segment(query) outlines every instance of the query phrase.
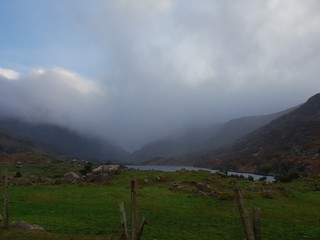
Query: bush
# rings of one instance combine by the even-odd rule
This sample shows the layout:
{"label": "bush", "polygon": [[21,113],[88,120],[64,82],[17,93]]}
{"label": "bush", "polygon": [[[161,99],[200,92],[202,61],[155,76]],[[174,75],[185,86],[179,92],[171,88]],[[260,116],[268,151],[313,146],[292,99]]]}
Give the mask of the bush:
{"label": "bush", "polygon": [[277,175],[275,178],[277,182],[290,182],[295,179],[298,179],[299,178],[299,174],[295,172],[287,174],[285,174]]}
{"label": "bush", "polygon": [[249,175],[248,175],[247,179],[250,181],[254,182],[254,180],[253,176]]}
{"label": "bush", "polygon": [[20,171],[17,171],[15,175],[15,178],[21,178],[22,176],[22,175]]}
{"label": "bush", "polygon": [[80,170],[79,171],[80,174],[82,175],[86,175],[88,173],[92,172],[92,164],[91,162],[87,162],[84,166],[84,168]]}

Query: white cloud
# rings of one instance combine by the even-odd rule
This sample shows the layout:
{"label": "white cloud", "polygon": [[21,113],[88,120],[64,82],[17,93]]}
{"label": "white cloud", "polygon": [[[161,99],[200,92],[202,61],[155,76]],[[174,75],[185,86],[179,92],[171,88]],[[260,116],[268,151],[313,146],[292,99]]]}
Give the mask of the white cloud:
{"label": "white cloud", "polygon": [[[84,95],[89,94],[102,94],[102,92],[97,83],[91,80],[85,78],[74,72],[59,68],[55,68],[57,69],[47,70],[47,71],[42,69],[40,70],[36,70],[36,71],[39,75],[39,77],[43,76],[45,78],[50,79],[50,81],[54,81],[58,82],[63,86],[76,90],[80,93]],[[31,75],[33,75],[32,73],[31,71]]]}
{"label": "white cloud", "polygon": [[[68,52],[54,49],[60,57],[61,62],[79,62],[78,69],[84,73],[87,65],[81,62],[91,62],[90,69],[97,71],[88,76],[103,76],[98,79],[91,80],[77,73],[64,69],[37,69],[21,76],[15,71],[11,72],[0,70],[0,78],[15,79],[17,81],[0,81],[2,98],[0,106],[11,103],[11,109],[34,118],[65,124],[115,139],[129,149],[138,148],[141,144],[163,135],[170,134],[174,129],[195,123],[212,123],[243,115],[262,114],[278,111],[302,102],[320,89],[320,67],[320,4],[318,0],[268,0],[264,1],[248,0],[223,1],[219,0],[130,0],[108,1],[83,1],[76,5],[70,2],[64,10],[56,13],[74,17],[73,26],[86,38],[86,49],[83,45],[61,46]],[[48,54],[48,60],[52,55],[51,51],[46,51],[42,58]],[[68,32],[71,38],[74,29],[70,28]],[[75,35],[73,39],[76,43],[80,35]],[[76,69],[76,64],[70,68]]]}
{"label": "white cloud", "polygon": [[9,80],[15,80],[19,78],[19,73],[15,71],[10,69],[0,68],[0,78],[3,78]]}
{"label": "white cloud", "polygon": [[[96,107],[104,100],[105,89],[95,82],[87,79],[73,72],[63,69],[58,68],[54,69],[32,69],[27,74],[18,76],[14,81],[0,81],[0,96],[2,97],[0,107],[3,111],[2,114],[14,117],[24,118],[32,121],[39,122],[54,123],[59,125],[66,126],[72,129],[84,132],[90,132],[89,128],[96,120]],[[12,70],[8,72],[16,72]],[[94,130],[91,134],[95,134]]]}

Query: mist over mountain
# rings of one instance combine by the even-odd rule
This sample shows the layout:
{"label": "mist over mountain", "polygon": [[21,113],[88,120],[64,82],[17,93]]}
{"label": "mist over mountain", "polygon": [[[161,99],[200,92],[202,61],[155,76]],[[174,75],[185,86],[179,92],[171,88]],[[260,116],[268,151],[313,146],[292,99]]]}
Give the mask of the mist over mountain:
{"label": "mist over mountain", "polygon": [[209,126],[242,116],[251,116],[277,112],[298,104],[319,90],[320,28],[319,0],[300,0],[266,1],[247,0],[225,1],[218,0],[184,1],[172,0],[48,1],[0,1],[0,27],[4,33],[0,39],[0,115],[40,124],[57,125],[82,135],[114,142],[130,152],[138,150],[145,144],[177,134],[190,126]]}
{"label": "mist over mountain", "polygon": [[271,114],[258,116],[250,116],[234,119],[222,124],[217,124],[210,126],[197,127],[187,129],[182,133],[166,138],[146,144],[140,149],[132,153],[127,159],[128,162],[139,163],[151,160],[154,162],[158,161],[164,158],[190,153],[211,148],[215,148],[220,146],[232,144],[237,139],[265,125],[275,119],[293,110],[295,108],[290,108],[290,109]]}
{"label": "mist over mountain", "polygon": [[56,154],[57,152],[52,148],[44,144],[37,142],[32,139],[24,137],[19,136],[1,131],[0,132],[0,153],[13,154],[18,153],[31,152],[35,153],[52,154]]}
{"label": "mist over mountain", "polygon": [[191,152],[199,150],[204,148],[208,145],[208,141],[219,129],[221,127],[220,124],[215,124],[210,126],[197,126],[190,127],[185,129],[181,132],[146,144],[136,151],[129,155],[129,157],[125,160],[131,163],[141,163],[154,158],[161,158],[168,157]]}
{"label": "mist over mountain", "polygon": [[317,94],[308,99],[308,101],[299,107],[270,122],[266,125],[252,132],[236,141],[233,145],[210,149],[179,157],[168,159],[168,162],[185,163],[206,167],[214,168],[233,169],[244,172],[257,172],[265,174],[295,174],[299,173],[308,175],[317,174],[320,169],[320,163],[319,159],[320,153],[320,94]]}
{"label": "mist over mountain", "polygon": [[[74,157],[89,159],[97,161],[118,161],[127,156],[127,152],[119,146],[111,142],[96,138],[85,136],[65,128],[56,125],[32,123],[16,119],[6,119],[0,118],[0,130],[4,131],[8,134],[12,134],[23,137],[29,138],[29,144],[33,141],[39,145],[40,143],[48,149],[57,153]],[[32,147],[28,150],[31,151]],[[47,150],[46,152],[51,152]]]}

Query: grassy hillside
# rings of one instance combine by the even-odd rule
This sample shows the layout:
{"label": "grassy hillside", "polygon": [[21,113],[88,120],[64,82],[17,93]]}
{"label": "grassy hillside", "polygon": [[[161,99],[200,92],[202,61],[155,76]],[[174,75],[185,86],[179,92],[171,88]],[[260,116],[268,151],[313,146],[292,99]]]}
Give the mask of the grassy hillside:
{"label": "grassy hillside", "polygon": [[[120,218],[118,207],[119,201],[124,201],[128,216],[130,212],[130,180],[133,175],[138,179],[138,204],[139,218],[146,217],[148,224],[145,228],[143,239],[239,239],[244,239],[244,234],[236,205],[233,199],[233,184],[237,184],[242,190],[247,208],[260,207],[262,212],[262,225],[263,239],[319,239],[320,234],[319,219],[320,207],[318,203],[320,196],[320,179],[301,179],[288,183],[279,183],[271,185],[261,181],[257,182],[236,178],[226,177],[222,174],[211,174],[205,171],[179,171],[172,173],[153,171],[126,171],[112,177],[112,181],[105,185],[81,184],[69,184],[55,185],[49,184],[39,178],[31,184],[23,185],[11,183],[9,192],[10,220],[23,220],[43,226],[49,233],[31,233],[29,238],[44,239],[103,239],[117,239],[121,231]],[[11,229],[9,232],[0,231],[0,238],[5,240],[10,239],[29,239]],[[25,166],[28,170],[21,175],[36,174],[41,169],[51,167],[36,164],[32,166]],[[68,170],[78,171],[80,166],[74,165],[68,165],[65,169],[61,168],[62,172]],[[41,171],[41,177],[52,177],[51,172]],[[8,170],[12,176],[15,172],[14,166]],[[56,172],[60,169],[56,166]]]}

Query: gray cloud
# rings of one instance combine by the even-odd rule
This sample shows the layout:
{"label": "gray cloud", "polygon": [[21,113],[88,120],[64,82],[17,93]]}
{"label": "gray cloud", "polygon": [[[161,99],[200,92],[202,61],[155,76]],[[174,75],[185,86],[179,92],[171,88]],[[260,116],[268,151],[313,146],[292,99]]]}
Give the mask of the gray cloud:
{"label": "gray cloud", "polygon": [[[40,77],[31,73],[19,77],[19,81],[1,79],[1,108],[11,112],[16,111],[42,121],[57,122],[98,135],[114,139],[131,151],[146,142],[169,134],[176,129],[182,129],[186,126],[194,124],[209,124],[244,115],[265,114],[281,110],[303,102],[314,93],[319,92],[320,82],[318,78],[320,71],[318,65],[320,58],[320,4],[316,0],[222,1],[204,0],[200,2],[176,0],[121,0],[117,1],[106,1],[82,2],[86,7],[74,6],[68,3],[65,14],[72,14],[74,22],[91,40],[96,52],[100,53],[97,69],[100,77],[93,82],[77,74],[67,75],[68,71],[60,69],[46,70]],[[84,85],[91,89],[86,93],[82,92],[76,87]],[[90,55],[90,48],[83,55]]]}

